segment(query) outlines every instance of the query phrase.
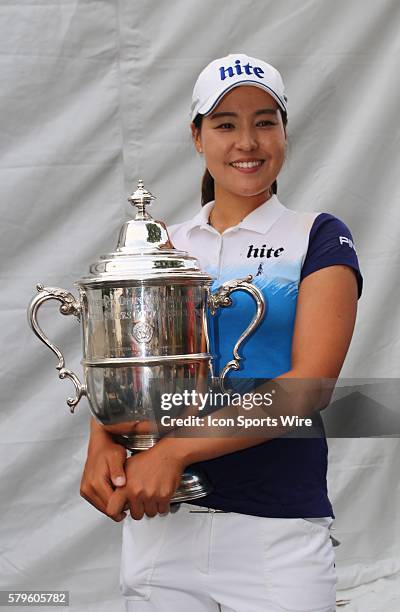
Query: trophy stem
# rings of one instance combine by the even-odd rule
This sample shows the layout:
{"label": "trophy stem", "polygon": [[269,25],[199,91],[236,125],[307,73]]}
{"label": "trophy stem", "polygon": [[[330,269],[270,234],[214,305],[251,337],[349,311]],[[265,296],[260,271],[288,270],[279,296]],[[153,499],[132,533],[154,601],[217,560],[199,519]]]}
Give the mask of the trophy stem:
{"label": "trophy stem", "polygon": [[[180,484],[171,498],[171,503],[183,502],[207,496],[211,492],[212,488],[207,478],[199,469],[190,466],[184,470],[182,475]],[[121,444],[131,452],[131,455],[147,450],[156,444],[161,437],[156,434],[141,434],[132,436],[114,435],[113,437],[117,443]]]}
{"label": "trophy stem", "polygon": [[120,435],[114,434],[113,437],[118,444],[122,445],[133,454],[137,451],[147,450],[155,445],[159,441],[160,437],[158,434],[139,434],[128,436],[130,435]]}

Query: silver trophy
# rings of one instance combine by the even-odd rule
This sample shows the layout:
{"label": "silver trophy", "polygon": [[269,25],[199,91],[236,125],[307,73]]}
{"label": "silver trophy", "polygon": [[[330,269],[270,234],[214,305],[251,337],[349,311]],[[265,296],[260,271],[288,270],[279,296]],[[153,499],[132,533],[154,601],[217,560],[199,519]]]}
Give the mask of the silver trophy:
{"label": "silver trophy", "polygon": [[[89,275],[74,283],[79,288],[79,299],[64,289],[37,285],[38,294],[32,299],[28,309],[28,319],[33,331],[56,355],[59,361],[57,367],[60,379],[69,378],[75,386],[76,396],[66,399],[72,413],[83,395],[87,397],[92,415],[117,441],[133,453],[152,447],[160,438],[160,432],[154,425],[159,419],[161,394],[209,389],[216,379],[224,390],[224,378],[230,370],[238,370],[240,359],[238,351],[241,344],[261,322],[265,308],[262,293],[251,282],[252,276],[224,283],[214,294],[210,290],[213,278],[201,270],[195,258],[173,247],[164,223],[153,219],[145,209],[155,198],[139,180],[137,189],[128,199],[137,209],[136,216],[121,227],[116,251],[102,256],[90,266]],[[213,315],[219,307],[232,305],[230,294],[238,290],[248,292],[255,300],[255,316],[234,347],[232,360],[227,363],[218,378],[214,379],[207,326],[207,307]],[[66,368],[63,354],[47,337],[39,325],[37,315],[39,307],[49,299],[61,302],[60,312],[65,315],[74,315],[82,324],[84,384],[72,370]],[[189,467],[183,474],[181,482],[171,501],[179,502],[202,497],[210,492],[210,485],[198,470]],[[182,415],[187,408],[177,408]]]}

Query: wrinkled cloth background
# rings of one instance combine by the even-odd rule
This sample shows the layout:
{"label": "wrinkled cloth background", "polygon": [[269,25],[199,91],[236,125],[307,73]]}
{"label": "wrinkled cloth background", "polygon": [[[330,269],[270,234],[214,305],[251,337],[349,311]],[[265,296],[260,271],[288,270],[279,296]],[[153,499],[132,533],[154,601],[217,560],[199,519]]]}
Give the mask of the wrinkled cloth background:
{"label": "wrinkled cloth background", "polygon": [[[71,416],[65,403],[72,383],[58,381],[55,357],[33,335],[26,324],[26,309],[38,282],[70,290],[98,255],[114,249],[119,228],[130,213],[126,198],[141,177],[157,198],[151,212],[171,223],[191,217],[199,208],[202,161],[192,147],[189,128],[191,93],[197,74],[211,60],[231,52],[242,52],[271,61],[283,74],[289,100],[289,147],[287,163],[279,179],[279,197],[288,208],[331,212],[347,223],[353,234],[365,283],[356,328],[342,376],[349,378],[400,378],[400,254],[399,119],[400,3],[396,0],[299,0],[173,0],[167,3],[150,0],[59,0],[0,1],[1,154],[0,159],[1,254],[0,575],[0,589],[69,589],[71,594],[71,611],[122,612],[123,605],[118,586],[121,527],[99,513],[79,496],[79,484],[86,453],[89,413],[85,399]],[[399,439],[331,439],[330,446],[329,486],[336,513],[335,535],[343,543],[336,549],[339,586],[338,599],[351,600],[343,609],[352,612],[393,612],[400,608],[400,530]],[[53,342],[62,347],[68,367],[80,373],[80,325],[71,317],[60,317],[54,302],[42,309],[40,322]]]}

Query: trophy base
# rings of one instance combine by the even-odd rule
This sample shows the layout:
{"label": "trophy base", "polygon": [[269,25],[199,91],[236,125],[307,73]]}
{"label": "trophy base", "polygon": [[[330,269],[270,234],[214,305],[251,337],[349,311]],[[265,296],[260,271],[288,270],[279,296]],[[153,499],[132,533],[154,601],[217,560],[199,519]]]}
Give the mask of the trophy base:
{"label": "trophy base", "polygon": [[203,473],[196,469],[188,468],[182,473],[181,481],[170,501],[172,503],[183,502],[204,497],[211,493],[212,488],[210,484]]}
{"label": "trophy base", "polygon": [[[182,475],[180,484],[171,498],[170,503],[175,503],[188,501],[204,497],[211,493],[212,489],[211,485],[205,475],[200,470],[190,467],[185,469]],[[115,441],[124,446],[133,454],[149,449],[159,441],[160,437],[152,434],[142,434],[133,436],[113,435]]]}

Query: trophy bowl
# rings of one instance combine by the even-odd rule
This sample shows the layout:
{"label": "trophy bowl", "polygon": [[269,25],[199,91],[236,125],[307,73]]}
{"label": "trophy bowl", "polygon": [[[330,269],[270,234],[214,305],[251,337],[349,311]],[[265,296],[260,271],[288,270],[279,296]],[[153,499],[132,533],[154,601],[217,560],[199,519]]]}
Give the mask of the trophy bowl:
{"label": "trophy bowl", "polygon": [[[136,216],[121,227],[116,251],[102,256],[90,266],[88,275],[74,283],[80,293],[78,298],[63,288],[37,285],[38,292],[28,306],[28,321],[36,336],[55,353],[59,361],[57,367],[61,379],[68,378],[73,382],[76,394],[66,400],[72,412],[82,397],[86,395],[92,416],[113,436],[115,441],[125,446],[132,454],[153,447],[164,433],[159,427],[162,410],[162,398],[164,393],[205,392],[218,382],[223,390],[226,373],[240,368],[239,346],[262,321],[265,307],[262,293],[251,283],[252,277],[230,281],[211,293],[212,276],[202,271],[196,258],[174,248],[169,238],[165,224],[152,218],[146,209],[154,198],[140,179],[137,189],[128,199],[137,209]],[[213,315],[219,307],[228,307],[233,303],[229,295],[236,290],[246,291],[254,298],[256,307],[253,319],[234,347],[232,360],[225,365],[219,377],[214,378],[207,323],[208,309]],[[48,339],[38,322],[38,308],[49,299],[59,301],[61,314],[75,316],[81,322],[84,384],[66,365],[62,351]],[[210,484],[199,470],[188,467],[171,502],[179,502],[206,496],[211,492]],[[184,415],[188,407],[174,408],[171,416]]]}

